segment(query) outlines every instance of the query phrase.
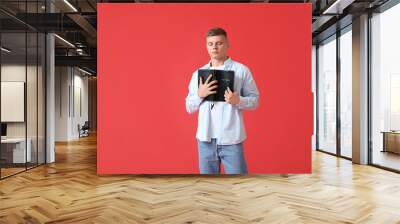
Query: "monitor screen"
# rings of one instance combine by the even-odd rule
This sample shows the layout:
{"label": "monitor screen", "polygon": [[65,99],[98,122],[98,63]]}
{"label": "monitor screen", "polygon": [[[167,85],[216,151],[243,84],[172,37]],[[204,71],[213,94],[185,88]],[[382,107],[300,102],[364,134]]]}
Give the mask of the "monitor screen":
{"label": "monitor screen", "polygon": [[1,136],[7,136],[7,124],[3,123],[1,123]]}

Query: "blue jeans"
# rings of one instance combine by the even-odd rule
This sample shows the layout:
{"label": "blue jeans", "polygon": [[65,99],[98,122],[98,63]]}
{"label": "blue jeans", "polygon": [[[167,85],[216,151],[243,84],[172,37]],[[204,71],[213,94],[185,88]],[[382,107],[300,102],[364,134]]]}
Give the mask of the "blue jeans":
{"label": "blue jeans", "polygon": [[216,145],[216,139],[212,139],[211,142],[205,142],[197,140],[198,144],[200,174],[220,174],[220,165],[222,161],[226,175],[227,174],[247,174],[247,167],[246,162],[244,156],[243,147],[243,143],[236,144],[232,145]]}

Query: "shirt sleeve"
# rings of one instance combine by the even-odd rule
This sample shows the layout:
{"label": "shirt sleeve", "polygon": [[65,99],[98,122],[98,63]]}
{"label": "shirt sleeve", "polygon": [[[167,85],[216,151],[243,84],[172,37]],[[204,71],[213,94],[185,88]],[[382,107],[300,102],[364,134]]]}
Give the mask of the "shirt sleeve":
{"label": "shirt sleeve", "polygon": [[197,71],[195,71],[192,76],[191,80],[189,84],[189,92],[186,98],[186,111],[189,113],[193,113],[199,110],[200,105],[203,101],[204,98],[199,97],[197,93],[198,89],[198,75]]}
{"label": "shirt sleeve", "polygon": [[239,104],[235,105],[239,108],[237,109],[242,109],[253,110],[257,108],[259,104],[259,92],[254,79],[249,69],[246,66],[244,73],[244,80],[242,88],[240,94],[240,100]]}

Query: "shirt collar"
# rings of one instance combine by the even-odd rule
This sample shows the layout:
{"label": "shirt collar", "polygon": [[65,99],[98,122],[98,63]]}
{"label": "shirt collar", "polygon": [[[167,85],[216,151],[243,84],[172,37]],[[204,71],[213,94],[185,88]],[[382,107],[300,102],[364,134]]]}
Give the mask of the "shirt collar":
{"label": "shirt collar", "polygon": [[[224,61],[223,66],[225,68],[229,67],[231,65],[232,61],[232,60],[228,55],[228,58]],[[211,64],[211,59],[208,64],[208,67],[211,68],[212,67]]]}

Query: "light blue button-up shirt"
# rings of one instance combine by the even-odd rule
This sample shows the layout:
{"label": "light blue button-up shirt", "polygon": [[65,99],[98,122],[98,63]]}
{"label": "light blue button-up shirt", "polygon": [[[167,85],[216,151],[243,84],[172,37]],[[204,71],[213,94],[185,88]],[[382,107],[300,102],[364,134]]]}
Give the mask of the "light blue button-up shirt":
{"label": "light blue button-up shirt", "polygon": [[[259,103],[259,92],[255,82],[249,69],[244,65],[229,58],[224,63],[223,70],[233,70],[235,74],[234,85],[234,91],[240,93],[240,104],[234,105],[224,102],[218,102],[223,104],[221,112],[222,114],[220,124],[221,129],[217,138],[217,144],[224,145],[238,144],[246,139],[246,134],[242,112],[243,109],[253,110],[257,108]],[[197,140],[211,142],[210,129],[212,128],[211,119],[211,110],[210,101],[206,101],[197,95],[198,87],[198,69],[193,74],[189,86],[189,92],[186,98],[186,109],[188,113],[193,113],[199,110],[198,119],[198,126],[196,136]],[[210,63],[209,63],[199,69],[210,69]]]}

